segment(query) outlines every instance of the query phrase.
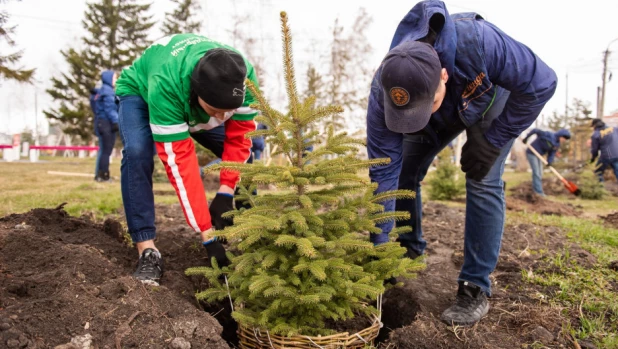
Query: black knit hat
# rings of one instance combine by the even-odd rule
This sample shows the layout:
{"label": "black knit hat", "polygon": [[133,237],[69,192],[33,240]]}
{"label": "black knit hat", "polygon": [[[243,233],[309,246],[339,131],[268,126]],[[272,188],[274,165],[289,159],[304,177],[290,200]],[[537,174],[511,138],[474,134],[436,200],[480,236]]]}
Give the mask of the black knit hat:
{"label": "black knit hat", "polygon": [[217,48],[208,51],[200,60],[194,68],[191,78],[191,88],[200,98],[213,107],[221,109],[235,109],[240,107],[244,101],[245,89],[245,81],[247,70],[243,57],[239,54],[231,50],[223,48]]}

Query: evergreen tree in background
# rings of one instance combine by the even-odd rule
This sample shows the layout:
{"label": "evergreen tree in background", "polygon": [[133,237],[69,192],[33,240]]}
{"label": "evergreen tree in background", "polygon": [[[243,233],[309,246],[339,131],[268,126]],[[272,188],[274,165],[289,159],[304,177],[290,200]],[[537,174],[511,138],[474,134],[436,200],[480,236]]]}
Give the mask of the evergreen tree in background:
{"label": "evergreen tree in background", "polygon": [[119,72],[124,68],[130,65],[150,44],[148,37],[149,30],[154,25],[148,12],[151,4],[141,4],[139,0],[99,0],[98,2],[88,3],[82,24],[89,34],[81,39],[84,45],[84,50],[70,48],[61,52],[69,66],[69,72],[52,78],[53,87],[46,91],[60,104],[57,108],[53,108],[44,112],[48,119],[60,121],[64,133],[78,137],[86,143],[93,137],[93,116],[88,101],[90,90],[100,79],[101,71],[109,69]]}
{"label": "evergreen tree in background", "polygon": [[[317,70],[315,66],[310,62],[306,72],[307,86],[304,95],[304,99],[313,98],[315,99],[314,107],[320,107],[322,102],[325,97],[325,86],[323,77]],[[319,130],[323,129],[315,123],[313,123],[308,126],[309,131]]]}
{"label": "evergreen tree in background", "polygon": [[[394,276],[410,276],[422,267],[420,263],[403,257],[405,250],[396,241],[374,246],[369,240],[369,233],[379,233],[376,223],[408,218],[408,212],[385,212],[380,202],[394,198],[414,198],[414,192],[400,190],[373,195],[376,187],[368,178],[358,175],[358,171],[369,167],[388,163],[389,159],[360,160],[354,155],[364,143],[343,133],[335,133],[332,126],[328,128],[324,143],[308,153],[305,149],[308,145],[317,145],[319,131],[305,131],[313,124],[343,112],[340,106],[314,106],[315,97],[299,100],[292,57],[291,37],[286,14],[281,12],[284,47],[284,69],[289,112],[283,113],[272,109],[257,88],[248,81],[248,87],[258,101],[254,107],[262,111],[257,121],[264,123],[268,129],[252,132],[249,136],[264,135],[290,162],[286,165],[243,164],[227,162],[207,169],[211,171],[234,170],[241,172],[240,194],[236,199],[247,203],[250,207],[228,213],[235,225],[214,233],[230,242],[231,250],[239,250],[239,256],[228,255],[232,264],[221,269],[213,258],[211,267],[198,267],[187,270],[187,275],[205,275],[211,287],[197,294],[197,298],[208,301],[222,300],[228,296],[228,287],[235,305],[233,317],[242,327],[259,329],[286,336],[327,334],[333,331],[325,328],[325,320],[341,321],[359,315],[378,312],[372,305],[385,289],[384,280]],[[281,191],[272,194],[252,195],[257,185],[276,185]],[[393,229],[393,235],[410,230],[409,226]],[[332,159],[324,159],[331,154],[338,155]],[[222,283],[221,275],[227,276]]]}
{"label": "evergreen tree in background", "polygon": [[450,147],[446,146],[438,155],[438,162],[435,170],[430,176],[428,183],[430,185],[428,193],[431,200],[452,200],[465,194],[465,175],[457,165],[453,163],[453,152]]}
{"label": "evergreen tree in background", "polygon": [[[11,80],[28,83],[32,83],[34,73],[35,69],[25,69],[21,67],[15,67],[21,59],[24,51],[22,50],[6,55],[0,54],[0,79]],[[11,35],[15,33],[16,26],[8,26],[8,22],[11,16],[5,11],[0,11],[0,39],[4,41],[10,47],[16,46],[16,42],[12,39]],[[7,0],[0,0],[0,4],[5,3]]]}
{"label": "evergreen tree in background", "polygon": [[178,6],[172,13],[166,13],[165,20],[162,27],[162,31],[165,36],[182,33],[190,33],[199,34],[201,27],[201,22],[197,20],[192,20],[195,15],[201,8],[199,4],[196,0],[170,0]]}

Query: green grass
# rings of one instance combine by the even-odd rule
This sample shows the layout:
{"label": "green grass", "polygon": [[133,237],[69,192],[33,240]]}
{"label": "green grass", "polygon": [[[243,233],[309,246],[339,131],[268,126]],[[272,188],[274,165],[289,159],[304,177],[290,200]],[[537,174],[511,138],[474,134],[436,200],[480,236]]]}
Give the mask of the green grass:
{"label": "green grass", "polygon": [[[119,166],[120,161],[116,160],[110,166],[111,176],[116,178],[112,183],[98,183],[93,180],[94,174],[94,159],[89,158],[85,159],[50,157],[39,163],[17,162],[0,164],[0,187],[2,191],[0,198],[0,217],[13,213],[23,213],[35,208],[53,208],[64,202],[68,203],[65,208],[69,214],[78,216],[82,214],[92,214],[99,219],[106,215],[116,213],[122,206],[119,177],[120,173]],[[155,196],[155,203],[178,203],[176,196]],[[92,174],[92,177],[50,175],[48,171]],[[174,191],[170,183],[155,183],[154,190]]]}
{"label": "green grass", "polygon": [[534,214],[511,213],[508,218],[511,223],[525,222],[543,226],[553,226],[558,227],[565,231],[569,240],[579,245],[597,257],[598,263],[591,267],[582,266],[574,261],[568,249],[554,255],[546,257],[546,261],[550,267],[536,272],[529,276],[527,272],[523,272],[524,279],[530,282],[546,286],[553,286],[557,288],[556,292],[550,296],[550,301],[558,303],[563,306],[569,311],[579,314],[580,326],[572,324],[564,330],[575,338],[592,340],[601,348],[618,348],[618,293],[616,289],[618,285],[618,272],[611,270],[607,267],[609,262],[618,258],[618,230],[604,227],[597,221],[573,217],[542,216]]}

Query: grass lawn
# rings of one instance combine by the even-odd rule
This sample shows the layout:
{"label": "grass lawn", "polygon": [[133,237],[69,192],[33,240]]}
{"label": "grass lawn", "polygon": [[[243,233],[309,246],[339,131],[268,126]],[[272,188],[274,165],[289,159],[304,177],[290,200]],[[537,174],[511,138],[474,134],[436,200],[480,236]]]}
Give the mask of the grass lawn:
{"label": "grass lawn", "polygon": [[[53,208],[66,201],[65,209],[72,215],[93,214],[98,219],[115,212],[122,207],[119,176],[120,176],[120,160],[115,160],[110,166],[111,175],[115,180],[110,183],[99,183],[94,181],[94,171],[95,165],[94,158],[78,159],[74,158],[48,157],[43,157],[39,163],[19,162],[0,162],[0,187],[2,191],[0,198],[0,217],[13,213],[22,213],[34,208]],[[178,203],[176,196],[155,196],[156,203]],[[91,174],[91,177],[55,175],[48,174],[48,171]],[[173,187],[168,183],[154,183],[154,190],[173,191]]]}

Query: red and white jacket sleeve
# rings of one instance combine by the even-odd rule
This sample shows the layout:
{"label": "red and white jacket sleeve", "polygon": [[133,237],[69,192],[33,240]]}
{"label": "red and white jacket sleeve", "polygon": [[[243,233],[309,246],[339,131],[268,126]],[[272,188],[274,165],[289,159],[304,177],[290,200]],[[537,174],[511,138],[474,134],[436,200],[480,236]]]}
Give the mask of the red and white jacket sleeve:
{"label": "red and white jacket sleeve", "polygon": [[[257,124],[253,119],[247,120],[240,120],[232,118],[225,121],[225,133],[224,148],[222,157],[222,161],[236,162],[243,163],[247,162],[251,154],[252,142],[251,138],[247,138],[245,134],[256,130]],[[234,190],[240,178],[239,173],[235,171],[223,169],[220,174],[220,184],[228,186]],[[251,114],[258,114],[254,112]]]}
{"label": "red and white jacket sleeve", "polygon": [[191,138],[178,141],[166,142],[155,142],[158,154],[164,165],[169,179],[176,191],[186,219],[190,226],[197,232],[202,232],[211,228],[212,224],[202,180],[200,176],[198,161],[193,142]]}

